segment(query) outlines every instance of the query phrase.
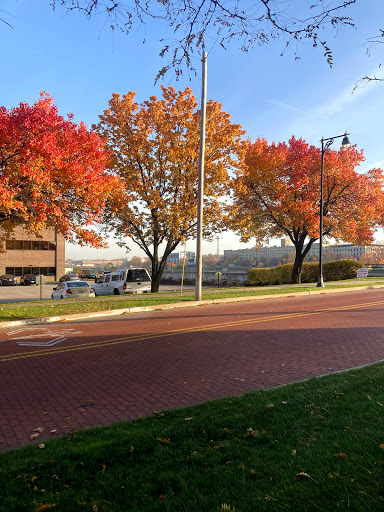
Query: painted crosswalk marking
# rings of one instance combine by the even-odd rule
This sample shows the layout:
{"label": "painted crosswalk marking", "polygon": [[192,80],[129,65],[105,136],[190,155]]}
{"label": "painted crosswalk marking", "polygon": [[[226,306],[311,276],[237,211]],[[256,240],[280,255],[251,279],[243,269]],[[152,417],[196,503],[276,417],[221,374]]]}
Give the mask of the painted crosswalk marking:
{"label": "painted crosswalk marking", "polygon": [[23,346],[28,346],[45,347],[49,347],[57,344],[67,339],[68,338],[62,337],[58,337],[60,338],[55,338],[49,341],[43,342],[27,342],[29,341],[23,342],[17,342],[18,345]]}
{"label": "painted crosswalk marking", "polygon": [[[15,341],[19,346],[42,347],[51,347],[67,339],[67,337],[72,335],[81,334],[82,331],[77,331],[74,329],[69,328],[57,329],[53,329],[45,327],[37,327],[33,328],[29,327],[25,327],[17,329],[5,333],[11,337],[6,340],[0,340],[0,343],[6,341]],[[51,339],[43,340],[40,338],[53,338]],[[27,330],[29,334],[26,333]],[[29,332],[33,331],[33,333]]]}

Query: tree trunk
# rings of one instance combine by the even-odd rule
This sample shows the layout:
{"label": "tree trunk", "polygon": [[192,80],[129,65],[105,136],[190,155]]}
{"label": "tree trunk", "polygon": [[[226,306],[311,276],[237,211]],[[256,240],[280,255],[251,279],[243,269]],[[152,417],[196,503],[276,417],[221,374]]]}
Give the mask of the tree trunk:
{"label": "tree trunk", "polygon": [[173,243],[169,240],[160,263],[159,262],[159,247],[157,234],[155,231],[154,236],[154,245],[153,254],[151,258],[152,262],[152,272],[151,293],[158,293],[162,276],[166,265],[167,259],[170,253],[175,250],[179,243],[180,243],[180,239],[176,239]]}
{"label": "tree trunk", "polygon": [[159,291],[159,287],[163,271],[161,273],[157,271],[158,272],[152,273],[151,289],[151,293],[156,293]]}
{"label": "tree trunk", "polygon": [[304,248],[304,243],[307,236],[306,233],[302,233],[301,237],[297,237],[295,245],[296,250],[295,255],[295,259],[291,276],[291,284],[301,284],[301,280],[302,268],[304,260],[309,251],[316,239],[312,237]]}
{"label": "tree trunk", "polygon": [[151,289],[151,293],[157,293],[159,289],[161,274],[159,275],[158,251],[158,238],[157,233],[155,230],[153,234],[154,235],[153,240],[153,252],[151,260],[152,264]]}
{"label": "tree trunk", "polygon": [[299,284],[301,283],[301,279],[302,267],[305,256],[301,253],[301,251],[296,250],[295,260],[294,263],[291,276],[291,284]]}

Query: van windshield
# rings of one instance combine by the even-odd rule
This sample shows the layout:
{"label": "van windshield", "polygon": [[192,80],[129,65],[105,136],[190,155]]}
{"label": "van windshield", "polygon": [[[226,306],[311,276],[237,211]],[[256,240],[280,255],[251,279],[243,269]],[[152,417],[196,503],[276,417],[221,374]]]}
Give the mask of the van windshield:
{"label": "van windshield", "polygon": [[127,282],[136,281],[150,281],[150,277],[149,276],[145,269],[129,269],[127,273]]}

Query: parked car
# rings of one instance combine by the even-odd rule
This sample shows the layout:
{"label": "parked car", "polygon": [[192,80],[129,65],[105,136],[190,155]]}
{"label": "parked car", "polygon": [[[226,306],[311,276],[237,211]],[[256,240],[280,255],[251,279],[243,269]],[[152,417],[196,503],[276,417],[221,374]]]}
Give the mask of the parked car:
{"label": "parked car", "polygon": [[105,276],[101,280],[93,285],[96,296],[111,295],[138,294],[151,292],[151,278],[146,269],[142,268],[134,268],[132,269],[123,269],[103,275]]}
{"label": "parked car", "polygon": [[79,270],[78,274],[79,274],[80,279],[90,280],[96,278],[96,271],[92,269],[81,269],[83,270]]}
{"label": "parked car", "polygon": [[17,281],[16,277],[8,274],[4,275],[1,275],[0,278],[0,285],[3,286],[12,286],[17,285]]}
{"label": "parked car", "polygon": [[70,272],[64,275],[65,276],[60,277],[59,281],[60,283],[68,281],[77,280],[79,280],[80,279],[78,274],[75,272]]}
{"label": "parked car", "polygon": [[102,283],[104,280],[105,275],[109,274],[112,272],[110,271],[100,271],[96,273],[95,278],[95,283]]}
{"label": "parked car", "polygon": [[20,279],[20,285],[28,285],[35,284],[36,286],[37,282],[36,275],[30,274],[24,274]]}
{"label": "parked car", "polygon": [[53,300],[58,299],[66,299],[84,298],[95,297],[95,293],[93,289],[87,282],[78,280],[76,281],[68,281],[60,283],[57,287],[54,287],[51,297]]}

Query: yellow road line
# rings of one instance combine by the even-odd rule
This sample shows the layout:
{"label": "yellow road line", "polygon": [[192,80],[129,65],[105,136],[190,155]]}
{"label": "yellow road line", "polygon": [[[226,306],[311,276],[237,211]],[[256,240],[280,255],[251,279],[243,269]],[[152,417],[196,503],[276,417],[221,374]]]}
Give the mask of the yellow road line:
{"label": "yellow road line", "polygon": [[77,345],[62,347],[55,347],[38,350],[26,353],[16,353],[0,356],[0,362],[12,361],[13,360],[49,355],[93,348],[100,348],[105,346],[109,346],[164,337],[212,330],[243,325],[259,323],[313,315],[335,311],[342,311],[378,305],[383,305],[384,301],[377,301],[373,302],[357,304],[316,310],[265,316],[266,317],[239,320],[179,329],[167,331],[159,333],[132,335],[123,339],[113,339],[84,343]]}

